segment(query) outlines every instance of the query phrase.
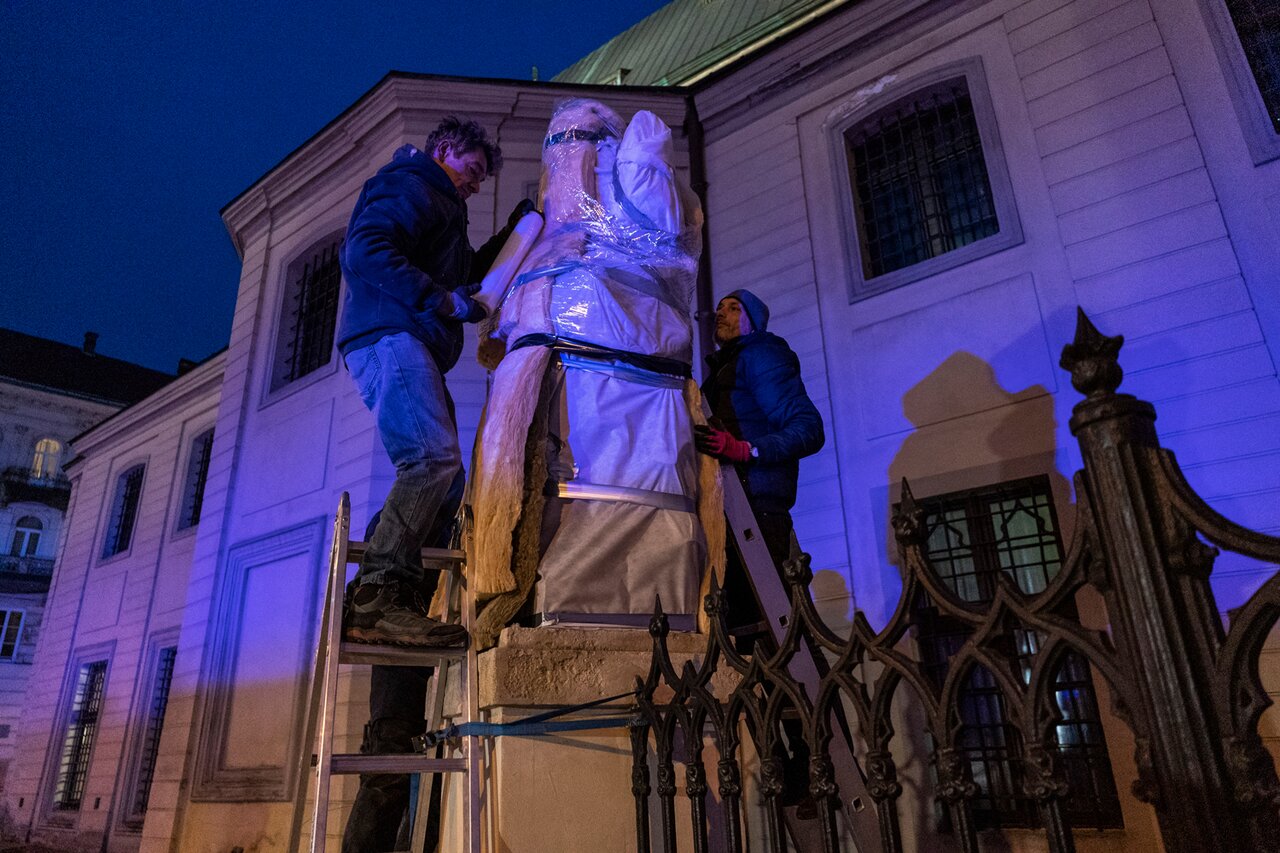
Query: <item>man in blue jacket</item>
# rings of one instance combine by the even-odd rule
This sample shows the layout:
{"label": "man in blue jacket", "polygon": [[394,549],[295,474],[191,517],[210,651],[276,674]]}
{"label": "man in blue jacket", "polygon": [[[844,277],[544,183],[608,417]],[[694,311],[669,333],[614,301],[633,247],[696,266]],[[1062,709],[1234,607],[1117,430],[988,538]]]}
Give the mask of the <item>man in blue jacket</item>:
{"label": "man in blue jacket", "polygon": [[[710,425],[694,428],[697,449],[733,465],[742,483],[759,530],[778,571],[789,556],[793,527],[790,511],[796,500],[799,459],[816,453],[825,444],[823,421],[802,383],[798,358],[784,339],[767,331],[769,308],[749,290],[738,289],[724,297],[717,306],[714,337],[719,349],[708,357],[709,373],[701,389],[713,414]],[[726,567],[724,589],[727,622],[739,653],[750,654],[761,641],[767,653],[773,650],[771,637],[743,627],[759,624],[763,618],[751,581],[732,547]],[[784,763],[784,785],[781,797],[784,805],[800,805],[799,816],[817,817],[816,805],[807,796],[808,751],[798,725],[788,720],[783,723],[790,749],[778,745],[778,756]]]}
{"label": "man in blue jacket", "polygon": [[[429,618],[426,603],[439,579],[436,572],[425,574],[419,553],[424,546],[447,546],[452,519],[462,498],[463,470],[452,401],[443,376],[457,362],[463,345],[463,323],[482,320],[486,311],[471,297],[515,222],[533,206],[527,200],[516,208],[507,227],[477,252],[468,242],[466,200],[501,167],[501,151],[479,124],[450,116],[427,139],[424,152],[408,144],[396,151],[392,161],[366,182],[353,211],[340,258],[346,286],[336,339],[348,370],[374,418],[378,435],[396,468],[396,478],[375,523],[370,525],[366,553],[349,591],[344,624],[345,638],[363,642],[440,647],[466,645],[465,629]],[[369,753],[409,752],[412,737],[423,732],[428,668],[372,667],[369,718],[361,751]],[[407,775],[364,775],[344,834],[343,853],[397,849],[397,828],[409,800]]]}
{"label": "man in blue jacket", "polygon": [[442,624],[428,618],[424,601],[424,574],[419,554],[443,509],[454,511],[461,494],[463,475],[452,401],[443,376],[457,362],[463,345],[463,323],[483,320],[486,310],[471,297],[509,232],[503,230],[476,253],[468,243],[466,201],[501,165],[501,153],[479,124],[449,116],[428,138],[425,152],[406,144],[363,188],[352,215],[340,259],[346,285],[337,338],[345,363],[364,401],[374,415],[379,436],[397,470],[349,597],[345,631],[348,640],[419,646],[453,646],[467,642],[460,626]]}
{"label": "man in blue jacket", "polygon": [[788,557],[793,526],[790,511],[796,500],[799,459],[816,453],[824,444],[823,421],[802,383],[798,358],[783,338],[767,331],[769,312],[767,306],[749,290],[738,289],[724,297],[717,306],[714,337],[719,349],[708,357],[709,371],[701,390],[713,414],[711,425],[697,427],[695,438],[699,450],[733,464],[742,483],[765,542],[778,566]]}

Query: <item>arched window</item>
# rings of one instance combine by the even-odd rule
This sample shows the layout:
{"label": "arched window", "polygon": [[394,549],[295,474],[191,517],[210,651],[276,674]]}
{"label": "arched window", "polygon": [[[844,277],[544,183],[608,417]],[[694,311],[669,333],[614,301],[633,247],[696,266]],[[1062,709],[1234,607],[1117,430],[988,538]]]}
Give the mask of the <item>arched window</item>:
{"label": "arched window", "polygon": [[33,477],[43,479],[53,479],[59,475],[62,444],[53,438],[44,438],[36,443],[31,472]]}
{"label": "arched window", "polygon": [[842,181],[847,181],[841,193],[852,282],[851,299],[855,301],[938,273],[1020,243],[1022,238],[993,108],[980,61],[972,59],[941,67],[885,92],[888,102],[873,101],[870,113],[854,111],[832,125]]}
{"label": "arched window", "polygon": [[42,522],[34,516],[26,516],[18,519],[10,552],[12,556],[33,556],[37,553],[39,542],[43,528]]}

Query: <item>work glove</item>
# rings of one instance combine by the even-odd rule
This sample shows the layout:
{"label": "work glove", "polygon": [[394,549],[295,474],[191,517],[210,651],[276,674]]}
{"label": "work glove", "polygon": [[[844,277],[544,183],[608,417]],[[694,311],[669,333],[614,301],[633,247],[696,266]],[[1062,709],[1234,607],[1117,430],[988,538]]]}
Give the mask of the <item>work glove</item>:
{"label": "work glove", "polygon": [[700,452],[734,463],[747,463],[751,457],[751,446],[748,442],[736,438],[728,431],[707,425],[694,425],[695,445]]}
{"label": "work glove", "polygon": [[536,210],[536,205],[533,200],[526,198],[520,201],[512,211],[508,218],[506,225],[506,230],[511,232],[525,215]]}
{"label": "work glove", "polygon": [[448,292],[438,305],[436,312],[438,316],[467,323],[475,323],[484,319],[488,315],[484,305],[471,298],[481,289],[481,282],[471,284],[460,286]]}

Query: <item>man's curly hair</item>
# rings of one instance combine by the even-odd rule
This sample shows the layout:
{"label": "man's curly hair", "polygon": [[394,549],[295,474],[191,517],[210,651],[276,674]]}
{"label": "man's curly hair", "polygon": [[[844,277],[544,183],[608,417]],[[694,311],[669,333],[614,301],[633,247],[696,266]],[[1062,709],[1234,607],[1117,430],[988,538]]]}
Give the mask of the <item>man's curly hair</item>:
{"label": "man's curly hair", "polygon": [[439,144],[448,142],[455,152],[462,154],[477,150],[484,151],[487,163],[487,174],[491,176],[496,175],[502,167],[503,161],[500,147],[493,141],[488,138],[486,130],[477,121],[461,118],[456,115],[449,115],[444,118],[436,129],[426,138],[426,149],[433,156]]}

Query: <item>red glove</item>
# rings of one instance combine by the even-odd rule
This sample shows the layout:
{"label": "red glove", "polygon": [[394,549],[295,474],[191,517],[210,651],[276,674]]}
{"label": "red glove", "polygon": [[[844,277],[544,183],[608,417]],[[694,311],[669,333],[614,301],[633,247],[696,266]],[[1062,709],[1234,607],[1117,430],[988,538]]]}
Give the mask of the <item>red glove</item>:
{"label": "red glove", "polygon": [[706,425],[694,425],[695,443],[698,450],[706,454],[735,463],[747,463],[751,457],[751,446],[748,442],[736,438],[727,431]]}

